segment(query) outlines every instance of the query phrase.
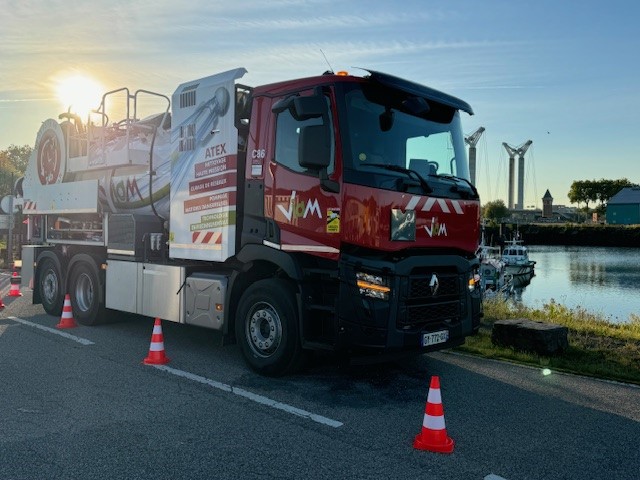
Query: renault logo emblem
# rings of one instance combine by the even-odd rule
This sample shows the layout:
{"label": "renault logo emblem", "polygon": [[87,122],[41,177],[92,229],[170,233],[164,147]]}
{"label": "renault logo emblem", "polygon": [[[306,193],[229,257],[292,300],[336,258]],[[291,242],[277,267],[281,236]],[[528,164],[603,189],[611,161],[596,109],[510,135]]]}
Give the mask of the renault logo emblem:
{"label": "renault logo emblem", "polygon": [[437,275],[433,272],[429,285],[431,291],[431,295],[434,296],[436,295],[439,287],[439,283]]}

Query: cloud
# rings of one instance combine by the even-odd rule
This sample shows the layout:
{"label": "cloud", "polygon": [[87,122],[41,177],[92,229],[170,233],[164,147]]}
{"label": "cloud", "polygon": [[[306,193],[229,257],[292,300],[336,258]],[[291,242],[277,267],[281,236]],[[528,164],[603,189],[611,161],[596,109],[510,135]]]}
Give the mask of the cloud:
{"label": "cloud", "polygon": [[9,99],[0,99],[0,108],[2,108],[1,105],[4,104],[18,103],[25,102],[38,102],[51,100],[55,99],[52,97],[48,97],[50,98],[31,98]]}
{"label": "cloud", "polygon": [[392,65],[413,74],[416,81],[421,71],[444,77],[449,67],[460,73],[460,62],[455,66],[444,57],[438,57],[437,70],[428,58],[440,51],[453,52],[468,59],[475,52],[495,49],[501,45],[490,41],[475,41],[451,38],[451,23],[459,18],[460,13],[442,8],[420,9],[410,5],[401,11],[386,2],[351,3],[335,0],[275,0],[268,2],[252,0],[242,2],[197,0],[180,3],[165,0],[113,1],[79,2],[71,10],[66,0],[27,0],[13,2],[0,12],[1,23],[8,26],[1,31],[0,56],[14,70],[22,71],[21,78],[10,74],[8,70],[0,71],[1,99],[6,97],[6,90],[27,85],[31,93],[51,87],[45,80],[59,70],[72,67],[87,70],[120,84],[124,81],[179,79],[193,75],[197,77],[242,65],[259,75],[258,83],[282,78],[316,73],[327,66],[319,49],[324,51],[332,65],[365,66]]}

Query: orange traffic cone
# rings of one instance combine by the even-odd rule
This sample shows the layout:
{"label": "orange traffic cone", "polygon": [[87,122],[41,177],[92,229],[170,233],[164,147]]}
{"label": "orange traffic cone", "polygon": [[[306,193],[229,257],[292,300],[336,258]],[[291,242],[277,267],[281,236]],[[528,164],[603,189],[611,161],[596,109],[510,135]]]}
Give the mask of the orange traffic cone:
{"label": "orange traffic cone", "polygon": [[165,354],[163,337],[160,318],[156,317],[152,334],[149,352],[147,357],[143,361],[144,364],[151,365],[161,365],[169,363],[170,359]]}
{"label": "orange traffic cone", "polygon": [[69,294],[66,294],[65,297],[60,322],[56,326],[56,328],[62,329],[78,327],[73,317]]}
{"label": "orange traffic cone", "polygon": [[454,440],[447,436],[444,417],[444,413],[441,398],[439,376],[432,376],[425,411],[421,433],[416,436],[413,445],[415,449],[424,450],[441,453],[452,453],[454,448]]}
{"label": "orange traffic cone", "polygon": [[11,284],[9,295],[11,297],[18,297],[23,295],[20,291],[21,276],[20,278],[15,270],[14,269],[11,279],[10,278]]}

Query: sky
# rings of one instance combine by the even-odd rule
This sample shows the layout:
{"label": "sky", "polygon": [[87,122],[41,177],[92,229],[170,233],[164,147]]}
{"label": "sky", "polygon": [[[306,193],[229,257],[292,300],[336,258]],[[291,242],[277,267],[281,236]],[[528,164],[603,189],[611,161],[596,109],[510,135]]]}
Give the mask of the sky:
{"label": "sky", "polygon": [[542,207],[541,199],[548,188],[556,204],[570,205],[567,197],[572,181],[625,178],[640,184],[640,168],[637,154],[640,102],[640,3],[628,1],[510,0],[404,0],[400,2],[370,0],[246,0],[134,1],[0,0],[0,150],[12,145],[33,145],[42,122],[66,110],[56,91],[56,85],[66,77],[81,75],[92,78],[107,90],[119,88],[144,89],[171,95],[180,83],[238,67],[249,70],[240,82],[251,86],[319,74],[328,69],[326,58],[333,69],[363,75],[357,67],[387,72],[452,94],[470,103],[476,115],[463,114],[464,131],[468,136],[482,126],[486,129],[477,145],[477,184],[482,203],[499,199],[507,203],[508,156],[502,142],[516,148],[530,139],[533,143],[525,154],[524,207]]}

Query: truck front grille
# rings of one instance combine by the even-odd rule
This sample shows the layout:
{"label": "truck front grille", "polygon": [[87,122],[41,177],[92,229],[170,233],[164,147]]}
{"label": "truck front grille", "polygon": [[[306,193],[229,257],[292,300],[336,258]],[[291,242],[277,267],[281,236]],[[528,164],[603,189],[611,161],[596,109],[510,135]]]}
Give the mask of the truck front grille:
{"label": "truck front grille", "polygon": [[447,274],[449,275],[437,275],[438,287],[435,297],[432,293],[432,287],[430,286],[432,275],[428,275],[414,276],[410,277],[410,286],[409,299],[429,298],[433,298],[444,295],[458,295],[459,291],[459,279],[457,275]]}
{"label": "truck front grille", "polygon": [[438,289],[431,287],[433,273],[412,275],[409,277],[408,292],[400,307],[407,314],[398,316],[397,327],[404,330],[421,330],[436,327],[445,322],[450,325],[459,323],[462,313],[462,307],[463,303],[461,297],[464,280],[461,276],[455,273],[441,273],[435,272],[437,277]]}

